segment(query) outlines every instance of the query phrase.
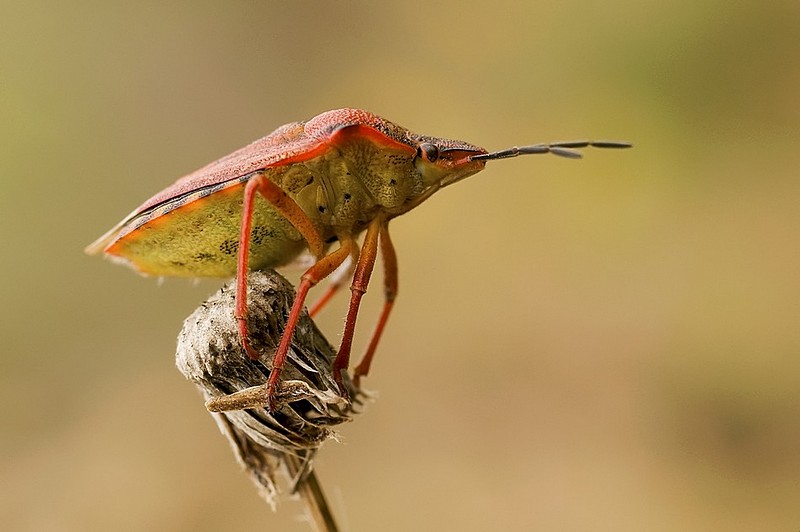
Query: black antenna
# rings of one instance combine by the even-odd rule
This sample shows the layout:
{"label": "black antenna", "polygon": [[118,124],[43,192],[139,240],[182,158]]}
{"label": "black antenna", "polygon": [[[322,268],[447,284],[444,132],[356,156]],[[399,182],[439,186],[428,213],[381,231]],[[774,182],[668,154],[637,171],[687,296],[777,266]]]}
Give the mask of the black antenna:
{"label": "black antenna", "polygon": [[469,159],[473,161],[478,160],[492,160],[509,158],[521,155],[550,153],[559,156],[569,158],[581,158],[582,154],[574,149],[590,147],[603,148],[611,148],[615,149],[632,147],[632,143],[613,141],[571,141],[540,144],[510,148],[490,153],[471,156]]}

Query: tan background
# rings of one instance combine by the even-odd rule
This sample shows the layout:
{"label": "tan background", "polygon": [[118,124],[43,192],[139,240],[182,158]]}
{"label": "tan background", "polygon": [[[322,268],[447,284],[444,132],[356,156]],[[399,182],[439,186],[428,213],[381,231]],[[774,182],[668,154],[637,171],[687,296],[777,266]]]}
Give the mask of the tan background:
{"label": "tan background", "polygon": [[[288,502],[275,515],[258,499],[202,405],[200,398],[173,368],[174,340],[183,320],[220,282],[147,279],[82,252],[82,248],[144,200],[180,176],[286,123],[341,106],[364,107],[421,133],[459,138],[495,149],[525,143],[586,137],[631,139],[632,152],[589,152],[582,162],[540,157],[499,162],[392,224],[401,266],[401,297],[367,386],[380,391],[380,400],[320,453],[318,468],[341,520],[353,531],[456,530],[797,530],[800,526],[800,149],[800,44],[800,4],[795,0],[763,2],[691,1],[516,2],[497,0],[480,5],[462,2],[257,2],[109,3],[3,2],[0,38],[0,238],[3,245],[0,380],[0,529],[25,531],[186,530],[306,530],[298,503]],[[380,290],[373,287],[363,309],[359,340],[362,344],[380,306]],[[336,343],[344,314],[342,299],[319,322]]]}

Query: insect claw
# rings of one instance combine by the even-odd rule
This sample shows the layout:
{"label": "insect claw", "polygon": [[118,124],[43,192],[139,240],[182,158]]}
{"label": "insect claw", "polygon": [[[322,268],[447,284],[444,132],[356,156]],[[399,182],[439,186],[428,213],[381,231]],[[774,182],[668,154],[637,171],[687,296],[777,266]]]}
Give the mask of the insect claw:
{"label": "insect claw", "polygon": [[[341,370],[333,369],[333,376],[338,388],[339,395],[345,399],[349,401],[350,397],[348,390],[344,383],[342,372],[347,370]],[[356,389],[359,389],[358,376],[355,376],[353,380],[354,385]]]}
{"label": "insect claw", "polygon": [[270,414],[273,414],[277,412],[278,408],[277,402],[274,396],[268,396],[266,407],[266,408]]}
{"label": "insect claw", "polygon": [[271,380],[268,384],[267,391],[267,401],[265,406],[269,413],[273,413],[277,412],[278,408],[278,402],[276,396],[277,395],[276,388],[277,386]]}

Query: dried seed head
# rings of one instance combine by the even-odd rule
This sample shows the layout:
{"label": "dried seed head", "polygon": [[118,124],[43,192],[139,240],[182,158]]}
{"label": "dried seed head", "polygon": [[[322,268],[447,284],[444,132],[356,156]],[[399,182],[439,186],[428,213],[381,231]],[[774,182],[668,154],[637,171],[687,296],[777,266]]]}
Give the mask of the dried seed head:
{"label": "dried seed head", "polygon": [[[234,315],[235,284],[231,282],[206,301],[186,320],[178,339],[176,361],[178,368],[185,377],[196,384],[206,399],[207,407],[230,442],[238,460],[250,475],[264,498],[274,507],[278,491],[274,474],[283,468],[297,488],[308,472],[315,452],[324,441],[335,436],[333,427],[351,419],[352,410],[350,401],[340,395],[331,371],[331,363],[336,353],[305,312],[301,317],[295,330],[287,364],[281,373],[282,381],[278,394],[278,405],[274,413],[267,410],[266,385],[271,367],[271,358],[280,340],[294,296],[293,287],[274,271],[250,272],[248,279],[248,328],[253,346],[264,355],[259,361],[250,360],[242,348]],[[356,392],[345,375],[351,397],[356,397]]]}

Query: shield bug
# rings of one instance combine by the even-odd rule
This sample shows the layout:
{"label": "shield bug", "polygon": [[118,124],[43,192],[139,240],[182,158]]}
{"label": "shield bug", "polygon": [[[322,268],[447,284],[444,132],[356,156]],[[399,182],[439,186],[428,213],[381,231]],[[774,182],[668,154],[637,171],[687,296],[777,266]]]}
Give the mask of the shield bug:
{"label": "shield bug", "polygon": [[[342,390],[342,371],[348,367],[357,313],[380,249],[383,260],[385,303],[364,357],[354,371],[355,384],[367,373],[397,293],[397,260],[387,227],[390,220],[415,208],[440,189],[481,171],[488,162],[522,155],[547,153],[570,158],[580,158],[579,147],[628,148],[628,142],[580,141],[530,145],[492,152],[465,142],[420,135],[364,110],[340,109],[323,113],[307,121],[286,124],[263,138],[184,177],[151,198],[87,248],[87,253],[103,253],[147,275],[195,277],[237,277],[236,312],[243,347],[251,359],[259,359],[259,353],[249,344],[247,326],[247,271],[285,266],[305,252],[311,255],[313,264],[302,275],[282,338],[274,356],[267,390],[272,399],[290,346],[294,329],[310,288],[337,270],[352,274],[351,297],[339,350],[332,367]],[[311,313],[316,313],[343,282],[339,275]],[[361,233],[366,233],[359,249],[356,239]]]}

